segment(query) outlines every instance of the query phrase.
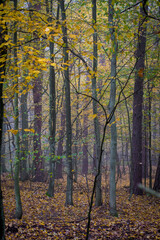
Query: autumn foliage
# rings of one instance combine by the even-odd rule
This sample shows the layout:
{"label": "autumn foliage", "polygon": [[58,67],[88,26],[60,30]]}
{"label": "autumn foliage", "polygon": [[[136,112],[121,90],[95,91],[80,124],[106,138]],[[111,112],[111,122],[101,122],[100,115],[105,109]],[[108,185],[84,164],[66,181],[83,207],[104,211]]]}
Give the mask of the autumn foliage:
{"label": "autumn foliage", "polygon": [[[55,198],[50,198],[46,195],[47,183],[35,183],[28,181],[20,184],[23,207],[23,216],[21,220],[14,219],[15,204],[15,200],[13,182],[8,176],[3,177],[2,181],[4,198],[4,206],[6,222],[6,240],[21,239],[44,239],[48,240],[63,239],[85,239],[86,234],[86,230],[89,196],[92,190],[93,178],[90,174],[87,179],[89,185],[88,189],[86,183],[86,178],[82,176],[78,178],[78,183],[74,183],[74,206],[65,207],[65,193],[66,179],[56,180],[55,187]],[[93,207],[91,219],[90,239],[156,239],[160,239],[160,217],[159,213],[160,207],[160,199],[148,195],[138,196],[132,196],[130,201],[128,176],[123,176],[122,179],[119,179],[117,185],[117,202],[118,218],[111,217],[109,213],[108,194],[107,185],[103,182],[103,206],[99,207]]]}

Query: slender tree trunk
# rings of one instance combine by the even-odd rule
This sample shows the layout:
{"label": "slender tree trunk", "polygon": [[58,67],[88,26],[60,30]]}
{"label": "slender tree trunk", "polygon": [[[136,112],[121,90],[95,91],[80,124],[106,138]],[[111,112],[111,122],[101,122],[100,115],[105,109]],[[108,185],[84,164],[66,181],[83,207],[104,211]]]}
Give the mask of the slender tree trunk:
{"label": "slender tree trunk", "polygon": [[124,151],[124,138],[123,131],[123,127],[121,127],[121,145],[122,143],[121,149],[122,149],[121,153],[122,157],[121,156],[122,160],[122,164],[123,168],[122,172],[125,176],[126,173],[125,166],[125,161],[124,154],[125,156]]}
{"label": "slender tree trunk", "polygon": [[145,64],[144,66],[145,59],[146,37],[146,27],[145,16],[144,11],[142,5],[140,8],[140,16],[138,34],[138,41],[136,55],[136,64],[135,71],[136,69],[135,80],[134,90],[133,109],[133,123],[132,144],[132,153],[133,175],[133,184],[132,189],[134,194],[138,195],[142,194],[142,191],[138,186],[139,183],[142,183],[142,116],[143,94],[143,88],[144,72]]}
{"label": "slender tree trunk", "polygon": [[34,103],[34,127],[35,133],[33,139],[34,158],[34,181],[36,181],[43,182],[44,178],[44,163],[42,155],[41,144],[41,138],[42,120],[42,82],[40,74],[36,79],[34,79],[33,97]]}
{"label": "slender tree trunk", "polygon": [[[96,22],[97,8],[96,4],[96,0],[92,0],[92,25],[94,30],[93,37],[93,68],[92,87],[92,97],[96,100],[93,100],[93,114],[97,116],[94,119],[94,127],[95,135],[96,153],[96,173],[98,170],[98,164],[100,153],[100,130],[98,118],[97,101],[96,103],[97,97],[97,86],[96,79],[98,62],[97,58],[98,58],[97,38],[97,32],[96,27],[97,29]],[[97,178],[96,187],[96,198],[95,205],[97,206],[101,206],[102,204],[102,199],[101,180],[101,172]]]}
{"label": "slender tree trunk", "polygon": [[[148,151],[147,144],[147,129],[145,125],[147,123],[144,123],[143,133],[142,140],[142,164],[143,166],[142,171],[142,175],[144,179],[144,185],[146,186],[147,170],[147,149]],[[145,117],[144,120],[145,122]]]}
{"label": "slender tree trunk", "polygon": [[7,170],[5,160],[6,160],[5,153],[6,149],[5,140],[5,135],[7,130],[7,126],[5,122],[6,121],[3,121],[2,136],[2,140],[1,155],[1,173],[3,173],[7,172]]}
{"label": "slender tree trunk", "polygon": [[87,124],[88,122],[88,118],[87,114],[84,114],[84,120],[83,124],[84,128],[83,126],[84,131],[83,133],[84,137],[83,148],[83,153],[82,168],[82,174],[84,174],[86,176],[88,173],[88,138],[87,140],[88,136],[88,128]]}
{"label": "slender tree trunk", "polygon": [[149,99],[148,106],[148,129],[149,141],[148,145],[149,144],[148,154],[149,156],[148,155],[149,159],[149,188],[152,188],[152,164],[151,153],[152,141],[151,126],[151,120],[152,122],[151,113],[151,102],[152,98],[151,100],[152,88],[150,87],[150,83],[148,80],[148,96],[149,94],[148,101]]}
{"label": "slender tree trunk", "polygon": [[[7,51],[6,47],[2,47],[1,49],[0,47],[0,58],[4,58],[5,59],[4,62],[1,63],[0,70],[0,240],[5,240],[5,221],[3,205],[2,187],[1,184],[1,167],[2,161],[1,157],[2,143],[2,135],[3,121],[3,117],[4,107],[2,95],[3,95],[3,86],[5,71],[6,59],[7,55]],[[4,43],[5,41],[4,36],[6,31],[5,27],[6,28],[5,24],[1,24],[0,29],[0,45]],[[4,7],[5,2],[4,0],[0,0],[0,4],[3,4]],[[3,20],[3,14],[1,18],[0,20]]]}
{"label": "slender tree trunk", "polygon": [[[116,171],[117,151],[117,130],[115,120],[115,114],[113,114],[113,116],[111,120],[111,139],[110,158],[110,196],[109,200],[110,208],[110,214],[114,216],[117,216],[116,203],[116,190],[115,177]],[[112,1],[113,0],[109,0],[109,15],[108,19],[109,21],[111,38],[112,48],[111,70],[111,81],[110,98],[109,109],[111,115],[115,105],[116,89],[116,67],[117,47],[117,41],[115,35],[115,28],[113,19],[114,13],[114,7]]]}
{"label": "slender tree trunk", "polygon": [[[20,158],[19,153],[20,155],[19,137],[19,118],[18,99],[18,79],[17,74],[18,76],[17,67],[17,59],[18,61],[17,54],[17,46],[16,48],[17,42],[17,31],[14,32],[14,37],[13,41],[15,46],[14,47],[14,65],[16,68],[15,74],[15,78],[16,90],[14,96],[14,118],[15,116],[14,128],[17,132],[18,133],[14,135],[15,137],[15,164],[14,181],[15,193],[16,205],[16,209],[15,216],[17,219],[21,219],[22,215],[22,206],[20,193],[19,180],[19,174],[20,162]],[[17,0],[14,0],[14,10],[17,10]],[[15,30],[17,27],[15,22],[15,24]]]}
{"label": "slender tree trunk", "polygon": [[71,118],[71,112],[70,93],[70,86],[69,69],[68,64],[69,60],[68,55],[68,45],[67,32],[66,19],[66,15],[64,3],[64,0],[59,0],[60,5],[61,9],[62,21],[63,44],[63,57],[65,69],[64,72],[65,91],[66,113],[66,148],[67,168],[67,180],[66,199],[66,206],[71,205],[73,205],[73,181],[72,162],[72,137]]}
{"label": "slender tree trunk", "polygon": [[62,178],[63,177],[62,174],[62,157],[61,157],[63,153],[63,141],[65,129],[65,114],[62,109],[61,116],[61,129],[59,133],[59,138],[57,151],[57,155],[58,157],[56,161],[56,176],[57,180],[58,178]]}
{"label": "slender tree trunk", "polygon": [[[49,131],[50,135],[49,139],[50,149],[50,168],[49,185],[47,193],[50,197],[54,196],[54,189],[55,171],[55,143],[56,125],[56,99],[55,76],[55,71],[54,66],[50,66],[49,85],[49,103],[50,107],[49,120]],[[53,41],[49,43],[50,49],[50,58],[53,64],[54,62],[54,43]],[[52,8],[52,4],[53,4],[52,0],[51,0],[50,5],[51,3],[50,10],[50,14],[53,15]],[[59,5],[58,7],[58,12],[59,10]]]}
{"label": "slender tree trunk", "polygon": [[24,181],[28,179],[27,166],[28,150],[28,141],[26,133],[24,130],[24,129],[28,129],[28,115],[27,102],[27,98],[28,94],[26,91],[26,93],[21,95],[21,107],[22,123],[22,137],[21,152],[21,156],[20,173],[20,177],[22,181]]}
{"label": "slender tree trunk", "polygon": [[[75,150],[74,165],[74,181],[77,182],[78,176],[78,165],[77,167],[78,162],[77,162],[79,155],[79,145],[78,141],[79,135],[79,118],[77,118],[76,121],[76,127],[75,142]],[[79,73],[78,84],[76,84],[76,81],[75,84],[76,85],[78,85],[77,87],[78,93],[76,93],[76,99],[77,97],[76,106],[76,113],[78,117],[79,109],[79,100],[80,84],[80,68],[79,66],[78,71]],[[80,65],[80,61],[79,59],[79,63]],[[76,75],[75,71],[74,74]]]}
{"label": "slender tree trunk", "polygon": [[153,189],[156,191],[159,191],[160,189],[160,153],[159,155],[158,166],[157,167],[155,179],[154,185]]}

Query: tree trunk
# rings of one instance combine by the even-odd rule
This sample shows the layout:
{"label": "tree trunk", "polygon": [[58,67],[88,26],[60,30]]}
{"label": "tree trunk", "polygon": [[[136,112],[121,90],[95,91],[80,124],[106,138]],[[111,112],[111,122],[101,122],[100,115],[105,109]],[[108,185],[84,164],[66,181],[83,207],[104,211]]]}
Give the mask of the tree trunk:
{"label": "tree trunk", "polygon": [[1,154],[1,173],[6,173],[7,171],[5,160],[6,159],[5,154],[6,149],[5,140],[5,134],[7,130],[7,126],[4,120],[3,122],[2,135],[2,139]]}
{"label": "tree trunk", "polygon": [[[14,135],[15,137],[15,163],[14,182],[15,193],[16,205],[16,209],[15,216],[17,219],[21,219],[22,215],[22,206],[20,193],[19,182],[19,174],[20,162],[20,158],[19,153],[20,155],[19,137],[19,118],[18,99],[18,79],[17,74],[18,76],[17,65],[17,59],[18,61],[17,54],[17,46],[16,48],[17,42],[17,31],[14,32],[14,37],[13,41],[15,46],[14,49],[14,66],[16,67],[15,74],[15,80],[16,88],[14,96],[14,118],[15,116],[14,125],[14,129],[18,132]],[[17,10],[17,0],[14,0],[14,10]],[[17,28],[16,23],[15,21],[15,29]]]}
{"label": "tree trunk", "polygon": [[67,32],[66,19],[66,15],[64,3],[64,0],[59,0],[60,5],[61,9],[62,21],[63,44],[63,57],[65,69],[64,70],[65,93],[66,113],[66,148],[67,168],[67,180],[66,199],[66,206],[71,205],[73,205],[73,181],[72,162],[72,137],[71,118],[71,112],[70,93],[70,83],[68,61],[69,61],[68,54],[68,45]]}
{"label": "tree trunk", "polygon": [[152,142],[151,123],[152,120],[151,115],[151,101],[152,101],[151,97],[152,91],[152,86],[151,88],[150,83],[148,80],[148,96],[149,94],[148,101],[149,99],[148,106],[148,129],[149,141],[148,145],[149,144],[148,154],[149,160],[149,188],[152,188],[152,165],[151,152]]}
{"label": "tree trunk", "polygon": [[159,155],[158,166],[157,167],[155,179],[154,185],[153,189],[156,191],[159,191],[160,189],[160,153]]}
{"label": "tree trunk", "polygon": [[[115,114],[113,114],[111,121],[111,139],[110,158],[110,195],[109,199],[110,209],[110,214],[114,216],[117,216],[116,203],[116,191],[115,176],[116,172],[117,152],[117,130],[115,120]],[[115,27],[113,19],[114,13],[114,7],[112,1],[113,0],[109,0],[109,14],[108,18],[110,27],[111,40],[112,48],[111,69],[111,85],[110,94],[109,111],[111,115],[115,105],[116,89],[116,67],[117,47],[117,41],[115,35]]]}
{"label": "tree trunk", "polygon": [[[78,165],[77,161],[79,157],[79,145],[78,141],[79,135],[79,119],[77,116],[76,121],[76,126],[75,141],[75,149],[74,164],[74,181],[77,182],[78,176],[78,168],[77,163]],[[75,85],[78,91],[76,94],[76,100],[77,98],[76,105],[76,113],[78,117],[79,111],[79,100],[80,84],[80,66],[78,69],[79,74],[78,83],[78,85],[75,80]],[[74,69],[74,75],[76,75],[75,68]],[[80,65],[80,61],[79,59],[79,63]]]}
{"label": "tree trunk", "polygon": [[[49,130],[50,138],[49,136],[50,154],[50,169],[49,184],[47,192],[48,195],[52,197],[54,196],[54,189],[55,171],[55,143],[56,125],[56,99],[55,76],[55,71],[54,66],[50,66],[49,85],[49,104],[50,108],[49,117]],[[49,43],[50,51],[50,58],[52,63],[54,63],[54,43],[53,41]],[[51,5],[49,9],[50,9],[50,14],[53,15],[52,8],[52,4],[53,4],[52,0],[51,1],[50,3]],[[59,8],[58,6],[58,10],[59,12]]]}
{"label": "tree trunk", "polygon": [[145,15],[142,5],[140,8],[140,16],[138,34],[138,41],[136,53],[136,64],[135,68],[136,72],[135,77],[134,94],[133,105],[133,123],[132,144],[132,153],[133,175],[133,181],[132,192],[137,195],[141,195],[142,191],[138,186],[139,183],[142,183],[142,116],[143,94],[143,88],[144,72],[145,64],[144,66],[145,59],[146,37],[146,28]]}
{"label": "tree trunk", "polygon": [[27,98],[28,94],[26,91],[26,93],[21,95],[21,107],[22,123],[22,138],[21,151],[21,155],[20,172],[20,177],[22,181],[26,181],[28,179],[27,168],[28,149],[28,141],[26,131],[25,133],[24,129],[28,129],[28,115],[27,102]]}
{"label": "tree trunk", "polygon": [[86,176],[88,173],[88,139],[87,141],[88,135],[88,128],[87,124],[88,122],[88,118],[87,114],[84,113],[84,120],[83,124],[84,128],[82,129],[84,129],[83,134],[84,135],[83,142],[83,153],[82,168],[82,174],[84,174]]}
{"label": "tree trunk", "polygon": [[[34,177],[33,180],[39,182],[43,182],[44,180],[44,159],[42,155],[41,143],[41,139],[42,119],[42,83],[43,75],[41,71],[38,76],[34,78],[33,85],[33,92],[34,112],[34,129],[35,131],[33,139],[33,152],[34,150],[33,173]],[[39,2],[35,1],[31,2],[29,2],[29,8],[31,8],[38,12],[41,8],[41,6]],[[40,51],[40,46],[38,41],[36,39],[33,44],[33,46],[36,51]],[[31,19],[38,23],[38,19],[34,14],[32,17],[32,10],[30,13],[30,14]],[[32,35],[36,38],[38,38],[38,35],[36,31],[34,31]]]}
{"label": "tree trunk", "polygon": [[65,115],[62,109],[61,116],[61,127],[60,127],[61,129],[59,133],[59,139],[58,143],[57,154],[58,158],[56,160],[56,178],[58,179],[63,177],[62,174],[62,161],[63,147],[63,143],[65,128]]}
{"label": "tree trunk", "polygon": [[[93,37],[93,68],[92,87],[92,97],[94,98],[93,101],[93,114],[97,116],[94,119],[94,127],[95,135],[96,153],[96,173],[98,170],[98,165],[100,153],[100,130],[98,118],[97,101],[96,103],[97,97],[97,86],[96,79],[97,71],[98,59],[97,61],[98,56],[97,39],[97,32],[96,27],[97,29],[96,22],[97,8],[96,4],[96,0],[92,0],[92,25],[94,30]],[[96,188],[96,198],[95,205],[97,206],[101,206],[102,204],[102,199],[101,180],[101,171],[100,173],[97,177]]]}
{"label": "tree trunk", "polygon": [[34,79],[33,97],[34,103],[34,129],[35,131],[33,139],[34,160],[34,181],[43,182],[44,178],[44,161],[42,156],[41,143],[41,138],[42,120],[42,82],[40,74],[36,79]]}
{"label": "tree trunk", "polygon": [[[2,161],[1,157],[2,143],[2,135],[3,121],[3,117],[4,107],[2,95],[3,95],[3,86],[5,71],[6,60],[7,54],[7,50],[5,46],[0,48],[0,58],[4,58],[5,59],[4,62],[1,63],[0,70],[0,174],[1,172],[1,165]],[[0,175],[0,240],[5,240],[5,221],[3,205],[3,200],[1,182],[1,173]],[[4,43],[5,41],[4,36],[6,32],[5,30],[6,26],[6,25],[1,24],[0,29],[0,45]],[[6,1],[0,0],[0,4],[4,5]],[[0,20],[2,21],[3,19],[3,14]]]}

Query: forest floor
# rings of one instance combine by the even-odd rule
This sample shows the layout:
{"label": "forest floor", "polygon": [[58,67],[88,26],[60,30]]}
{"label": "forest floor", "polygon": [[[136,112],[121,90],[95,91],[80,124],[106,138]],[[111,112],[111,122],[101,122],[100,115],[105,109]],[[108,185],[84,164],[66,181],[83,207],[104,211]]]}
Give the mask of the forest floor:
{"label": "forest floor", "polygon": [[[15,206],[14,185],[13,180],[6,176],[2,177],[3,198],[5,215],[6,235],[6,240],[26,239],[29,240],[50,240],[85,239],[87,220],[89,196],[92,192],[93,176],[89,175],[87,179],[82,176],[78,178],[78,183],[74,183],[74,194],[73,196],[74,206],[65,207],[65,197],[66,179],[56,180],[55,185],[55,194],[54,198],[49,198],[46,194],[48,183],[22,182],[20,181],[21,197],[23,208],[23,216],[21,220],[17,220],[14,218]],[[108,183],[103,184],[103,206],[99,207],[94,206],[91,217],[90,240],[107,239],[113,239],[117,240],[128,239],[160,239],[160,199],[149,195],[137,196],[132,196],[130,201],[129,198],[129,184],[127,176],[123,176],[117,183],[117,205],[118,217],[115,218],[109,215],[108,190]]]}

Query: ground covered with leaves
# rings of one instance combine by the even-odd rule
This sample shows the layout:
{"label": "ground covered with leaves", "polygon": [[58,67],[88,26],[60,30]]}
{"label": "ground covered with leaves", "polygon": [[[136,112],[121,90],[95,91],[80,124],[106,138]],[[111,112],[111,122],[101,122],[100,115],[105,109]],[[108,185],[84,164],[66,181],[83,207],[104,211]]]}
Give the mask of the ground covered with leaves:
{"label": "ground covered with leaves", "polygon": [[[79,177],[78,183],[74,183],[74,194],[73,198],[74,202],[74,206],[65,207],[65,197],[66,179],[56,180],[55,187],[55,194],[54,198],[49,198],[46,194],[48,183],[34,183],[30,181],[24,182],[20,182],[22,205],[23,203],[23,216],[21,220],[14,219],[15,206],[14,185],[13,180],[6,176],[2,178],[3,196],[5,216],[6,232],[6,240],[27,239],[43,240],[80,239],[85,239],[89,201],[89,197],[92,191],[93,177],[89,175],[87,179],[84,177]],[[137,196],[132,196],[130,201],[129,198],[129,188],[128,177],[125,176],[117,182],[117,203],[118,217],[116,218],[109,215],[109,206],[108,201],[109,199],[107,186],[104,182],[103,191],[103,206],[99,207],[93,206],[91,218],[90,239],[94,240],[103,239],[144,239],[160,239],[160,199],[149,195]]]}

